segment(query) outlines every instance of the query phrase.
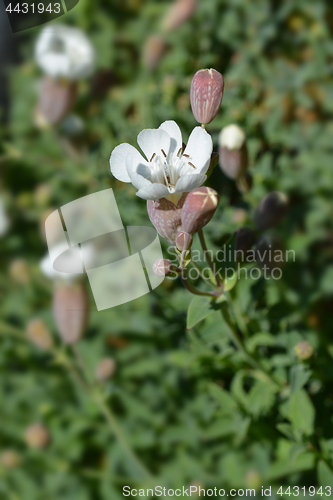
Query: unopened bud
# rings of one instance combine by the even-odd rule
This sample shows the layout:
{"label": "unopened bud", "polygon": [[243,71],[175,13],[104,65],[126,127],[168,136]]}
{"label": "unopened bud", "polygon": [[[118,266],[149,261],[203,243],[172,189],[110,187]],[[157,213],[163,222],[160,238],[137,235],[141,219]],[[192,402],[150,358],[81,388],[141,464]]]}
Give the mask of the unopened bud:
{"label": "unopened bud", "polygon": [[77,96],[77,84],[74,82],[67,82],[65,83],[48,77],[44,77],[41,86],[39,94],[39,99],[35,116],[35,124],[41,128],[55,125],[59,123],[73,108],[75,104]]}
{"label": "unopened bud", "polygon": [[150,70],[154,70],[158,65],[162,59],[167,47],[165,39],[159,35],[151,35],[147,40],[144,46],[143,51],[143,63],[146,68]]}
{"label": "unopened bud", "polygon": [[35,423],[27,428],[24,434],[24,438],[28,446],[32,448],[39,449],[43,449],[47,447],[50,441],[50,436],[49,432],[44,425],[39,423]]}
{"label": "unopened bud", "polygon": [[213,69],[204,69],[197,71],[192,80],[190,92],[190,96],[192,111],[196,120],[202,124],[209,124],[214,119],[218,112],[222,101],[224,86],[224,82],[223,77],[220,73]]}
{"label": "unopened bud", "polygon": [[230,178],[234,180],[239,178],[244,175],[248,166],[248,153],[246,143],[246,136],[244,131],[236,124],[231,124],[221,130],[219,137],[219,161],[222,171]]}
{"label": "unopened bud", "polygon": [[81,339],[85,332],[88,320],[89,310],[88,298],[86,289],[82,283],[58,283],[55,287],[53,301],[53,311],[56,324],[62,341],[66,344],[75,344]]}
{"label": "unopened bud", "polygon": [[39,319],[33,319],[28,323],[27,328],[27,335],[29,339],[34,345],[43,350],[48,350],[52,349],[53,345],[53,339],[51,334],[49,330],[43,321]]}
{"label": "unopened bud", "polygon": [[254,231],[250,228],[245,227],[240,229],[236,233],[236,250],[237,260],[246,260],[246,254],[251,248],[255,241],[255,235]]}
{"label": "unopened bud", "polygon": [[260,230],[271,228],[279,224],[285,215],[287,211],[288,205],[288,199],[286,195],[282,193],[277,191],[273,191],[265,196],[261,201],[255,213],[254,220],[257,227]]}
{"label": "unopened bud", "polygon": [[105,381],[111,378],[112,378],[115,373],[116,369],[116,364],[113,358],[105,358],[101,360],[97,366],[95,374],[97,380],[102,381],[100,382]]}
{"label": "unopened bud", "polygon": [[262,476],[255,470],[250,470],[246,473],[245,478],[245,485],[249,488],[255,489],[255,490],[259,489],[262,483]]}
{"label": "unopened bud", "polygon": [[203,186],[192,191],[187,195],[181,215],[183,230],[188,233],[192,234],[198,231],[208,224],[212,218],[217,208],[219,200],[218,193],[211,188]]}
{"label": "unopened bud", "polygon": [[255,251],[256,261],[259,266],[263,269],[265,268],[269,270],[277,269],[281,269],[284,263],[283,256],[283,245],[281,239],[277,235],[265,234],[258,239],[256,243]]}
{"label": "unopened bud", "polygon": [[176,0],[171,6],[167,12],[162,24],[163,29],[166,31],[171,31],[177,28],[187,21],[194,13],[196,8],[196,0]]}
{"label": "unopened bud", "polygon": [[12,261],[9,268],[9,272],[12,279],[17,283],[22,285],[26,285],[30,282],[31,276],[29,268],[25,260],[20,258],[19,258]]}
{"label": "unopened bud", "polygon": [[19,466],[21,462],[21,458],[19,454],[14,450],[8,449],[9,450],[4,450],[0,455],[0,465],[7,469],[11,469],[15,468]]}
{"label": "unopened bud", "polygon": [[180,231],[176,239],[176,246],[179,250],[183,250],[185,248],[186,251],[190,249],[192,245],[193,241],[193,238],[191,234],[187,233],[184,231]]}
{"label": "unopened bud", "polygon": [[171,261],[167,259],[160,259],[156,260],[153,266],[153,273],[158,276],[169,276],[177,274],[179,274],[177,270],[177,266]]}
{"label": "unopened bud", "polygon": [[176,205],[165,198],[156,201],[152,200],[147,200],[147,209],[150,220],[160,235],[172,244],[175,244],[177,235],[181,229],[181,212],[186,196],[184,193]]}
{"label": "unopened bud", "polygon": [[314,350],[312,346],[308,341],[304,340],[298,343],[297,343],[294,349],[295,354],[298,359],[303,361],[309,359],[313,354]]}

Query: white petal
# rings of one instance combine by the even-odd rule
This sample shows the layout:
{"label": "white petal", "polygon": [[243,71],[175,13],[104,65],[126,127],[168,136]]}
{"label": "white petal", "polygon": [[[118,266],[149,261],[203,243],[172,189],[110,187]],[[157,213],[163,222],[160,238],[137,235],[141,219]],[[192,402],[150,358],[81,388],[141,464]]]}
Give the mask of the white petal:
{"label": "white petal", "polygon": [[141,198],[148,200],[156,200],[165,197],[169,194],[169,190],[168,189],[165,185],[157,183],[151,183],[151,185],[143,188],[139,190],[139,191],[135,194]]}
{"label": "white petal", "polygon": [[195,165],[196,169],[200,171],[200,173],[205,173],[208,169],[210,163],[210,159],[213,147],[211,136],[203,128],[198,126],[194,128],[189,138],[184,154],[188,154],[190,157],[190,161]]}
{"label": "white petal", "polygon": [[111,171],[114,176],[119,180],[123,182],[131,182],[130,176],[127,171],[126,160],[127,156],[131,155],[133,159],[133,168],[136,169],[137,165],[142,163],[146,165],[146,162],[138,151],[134,147],[126,143],[124,143],[117,146],[113,151],[111,155],[110,162]]}
{"label": "white petal", "polygon": [[175,187],[175,191],[178,192],[187,192],[192,190],[198,187],[206,180],[207,176],[203,174],[191,174],[187,175],[183,175],[177,182]]}
{"label": "white petal", "polygon": [[171,139],[167,132],[161,129],[145,129],[138,134],[137,140],[140,147],[146,156],[149,162],[154,154],[163,157],[163,153],[160,151],[163,150],[167,154],[169,150],[170,146]]}
{"label": "white petal", "polygon": [[[126,159],[127,171],[130,177],[130,179],[134,187],[139,190],[142,188],[149,186],[151,183],[149,180],[139,173],[134,169],[133,168],[133,157],[129,154]],[[149,169],[149,167],[146,167],[140,164],[138,168],[140,167]]]}
{"label": "white petal", "polygon": [[174,152],[175,152],[176,155],[181,147],[182,149],[182,136],[181,131],[178,125],[175,121],[171,120],[162,123],[159,128],[167,132],[171,139],[171,141],[169,153]]}

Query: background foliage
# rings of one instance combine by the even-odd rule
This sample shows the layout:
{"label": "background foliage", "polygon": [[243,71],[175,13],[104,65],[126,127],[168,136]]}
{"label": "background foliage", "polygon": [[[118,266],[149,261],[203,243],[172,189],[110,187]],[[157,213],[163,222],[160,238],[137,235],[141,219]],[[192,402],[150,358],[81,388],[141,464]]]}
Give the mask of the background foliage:
{"label": "background foliage", "polygon": [[[161,22],[171,3],[155,0],[83,1],[61,21],[86,29],[96,49],[98,69],[109,70],[102,79],[80,83],[80,96],[75,113],[84,120],[83,141],[74,150],[65,129],[39,130],[32,124],[40,73],[33,60],[33,47],[39,28],[18,34],[20,63],[10,70],[11,107],[9,121],[1,130],[1,190],[12,225],[1,241],[0,312],[0,369],[0,448],[17,450],[22,462],[12,469],[0,466],[0,497],[6,499],[118,500],[123,484],[146,487],[154,483],[172,487],[197,483],[205,487],[237,487],[333,485],[332,384],[333,230],[332,226],[333,40],[333,10],[330,1],[200,0],[192,18],[174,31],[162,35]],[[26,327],[31,318],[42,318],[59,341],[51,310],[53,284],[42,275],[38,263],[47,250],[41,227],[48,212],[83,195],[112,186],[125,225],[149,225],[144,201],[134,196],[135,189],[111,178],[108,162],[112,149],[122,141],[135,145],[139,130],[156,127],[167,118],[177,120],[186,138],[196,124],[189,105],[189,86],[195,70],[211,66],[224,74],[226,86],[220,115],[208,127],[217,149],[217,135],[224,125],[238,122],[247,132],[254,187],[243,197],[217,166],[208,184],[219,191],[221,200],[218,211],[207,230],[208,238],[217,250],[225,237],[244,225],[251,227],[255,208],[266,193],[277,189],[290,197],[289,213],[277,230],[286,248],[295,250],[297,261],[285,263],[282,280],[242,280],[232,292],[237,315],[242,315],[246,346],[288,386],[282,391],[250,366],[229,340],[228,327],[216,311],[190,330],[186,330],[186,311],[191,297],[178,281],[166,281],[157,290],[131,303],[98,313],[92,302],[89,327],[78,347],[92,380],[98,360],[109,355],[118,363],[115,376],[103,385],[108,401],[132,448],[155,477],[147,480],[128,458],[94,402],[85,395],[55,358],[26,341]],[[23,440],[25,429],[36,420],[47,426],[53,439],[46,450],[31,450]],[[145,43],[150,35],[164,36],[168,47],[156,69],[148,69],[142,58]],[[294,348],[302,340],[309,340],[315,354],[303,363],[296,358]],[[23,258],[25,272],[15,273],[12,264]]]}

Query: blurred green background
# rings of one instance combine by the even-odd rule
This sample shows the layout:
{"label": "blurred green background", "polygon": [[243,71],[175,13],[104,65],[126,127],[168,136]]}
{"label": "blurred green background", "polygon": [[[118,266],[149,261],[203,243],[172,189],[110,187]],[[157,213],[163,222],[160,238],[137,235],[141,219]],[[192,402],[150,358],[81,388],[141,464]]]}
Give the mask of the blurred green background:
{"label": "blurred green background", "polygon": [[[328,0],[198,0],[194,14],[173,30],[164,30],[163,23],[172,3],[158,0],[80,0],[78,7],[59,20],[86,31],[97,53],[97,70],[93,78],[79,83],[79,98],[73,113],[82,120],[79,133],[63,125],[39,130],[33,120],[41,74],[34,61],[34,46],[40,27],[4,39],[9,49],[16,41],[16,53],[4,67],[9,81],[8,119],[2,122],[0,133],[0,192],[9,220],[9,228],[1,238],[0,285],[0,498],[6,500],[116,500],[122,498],[123,484],[136,488],[156,484],[172,488],[197,484],[207,488],[273,487],[272,498],[281,498],[274,489],[282,486],[333,486],[333,440],[332,427],[333,335],[332,322],[333,296],[333,174],[332,170],[333,134],[333,4]],[[166,281],[155,291],[131,303],[98,313],[91,297],[90,323],[78,349],[92,384],[99,359],[113,357],[117,367],[115,375],[102,385],[102,391],[130,446],[153,477],[146,474],[133,462],[95,402],[85,394],[58,358],[28,342],[27,325],[35,318],[41,319],[53,334],[55,343],[61,346],[52,313],[53,283],[42,275],[39,264],[47,249],[43,231],[44,220],[51,211],[79,197],[109,187],[113,188],[124,225],[149,225],[145,202],[135,196],[135,189],[110,177],[109,158],[113,148],[124,141],[136,146],[136,135],[144,128],[158,127],[163,120],[177,120],[186,139],[196,123],[190,108],[189,89],[195,71],[211,66],[225,75],[225,90],[220,114],[208,127],[217,151],[217,137],[222,127],[235,122],[246,130],[253,187],[243,196],[217,166],[208,183],[220,192],[220,208],[207,229],[208,241],[218,250],[225,236],[244,226],[253,226],[253,212],[263,196],[274,189],[286,193],[291,201],[288,214],[276,230],[285,248],[295,250],[296,260],[285,264],[282,280],[242,280],[233,291],[234,303],[246,326],[248,348],[289,385],[282,392],[257,375],[229,341],[227,328],[218,312],[188,331],[186,327],[186,310],[192,297],[177,281]],[[49,445],[39,450],[28,445],[24,436],[28,426],[40,421],[52,436]],[[295,354],[295,345],[306,339],[315,350],[310,358],[301,362]],[[16,461],[8,461],[8,449],[16,453]]]}

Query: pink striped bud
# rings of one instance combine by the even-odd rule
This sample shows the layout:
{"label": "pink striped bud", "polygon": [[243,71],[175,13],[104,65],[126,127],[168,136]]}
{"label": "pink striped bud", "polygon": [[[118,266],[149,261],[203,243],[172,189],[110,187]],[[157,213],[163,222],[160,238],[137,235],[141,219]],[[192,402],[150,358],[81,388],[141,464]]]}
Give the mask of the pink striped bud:
{"label": "pink striped bud", "polygon": [[181,212],[186,197],[186,193],[184,193],[176,205],[168,199],[164,198],[155,201],[151,200],[147,200],[147,209],[150,220],[160,235],[172,244],[175,244],[177,235],[181,229]]}
{"label": "pink striped bud", "polygon": [[39,94],[39,99],[35,116],[35,124],[41,128],[52,126],[58,124],[73,108],[75,104],[77,96],[77,82],[65,83],[54,80],[48,77],[44,77]]}
{"label": "pink striped bud", "polygon": [[97,366],[95,374],[97,380],[101,382],[105,381],[111,378],[112,378],[115,373],[116,369],[116,364],[114,359],[112,358],[105,358],[101,360]]}
{"label": "pink striped bud", "polygon": [[192,111],[196,120],[202,124],[209,124],[215,117],[219,111],[223,96],[224,82],[223,77],[220,73],[213,69],[204,69],[197,71],[192,80],[190,92],[190,96]]}
{"label": "pink striped bud", "polygon": [[150,70],[154,70],[158,65],[162,59],[167,48],[167,44],[164,38],[159,35],[151,35],[147,40],[145,44],[143,49],[143,53],[142,57],[144,66]]}
{"label": "pink striped bud", "polygon": [[60,283],[55,286],[53,301],[53,310],[55,321],[57,325],[60,337],[65,344],[76,344],[84,334],[87,325],[89,312],[88,299],[86,289],[82,283]]}
{"label": "pink striped bud", "polygon": [[159,259],[157,260],[156,260],[153,266],[153,273],[158,276],[169,276],[177,274],[179,274],[177,270],[177,266],[167,259]]}
{"label": "pink striped bud", "polygon": [[221,169],[227,177],[234,179],[238,179],[244,175],[248,166],[248,153],[246,143],[246,136],[243,130],[237,124],[231,124],[221,130],[219,137],[219,160]]}
{"label": "pink striped bud", "polygon": [[176,240],[176,246],[179,250],[183,250],[185,247],[185,251],[186,251],[190,249],[192,245],[193,239],[192,235],[183,231],[182,231],[178,233]]}
{"label": "pink striped bud", "polygon": [[181,215],[182,227],[185,232],[192,234],[203,228],[212,218],[217,208],[219,200],[218,193],[211,188],[203,186],[190,192],[186,198]]}

